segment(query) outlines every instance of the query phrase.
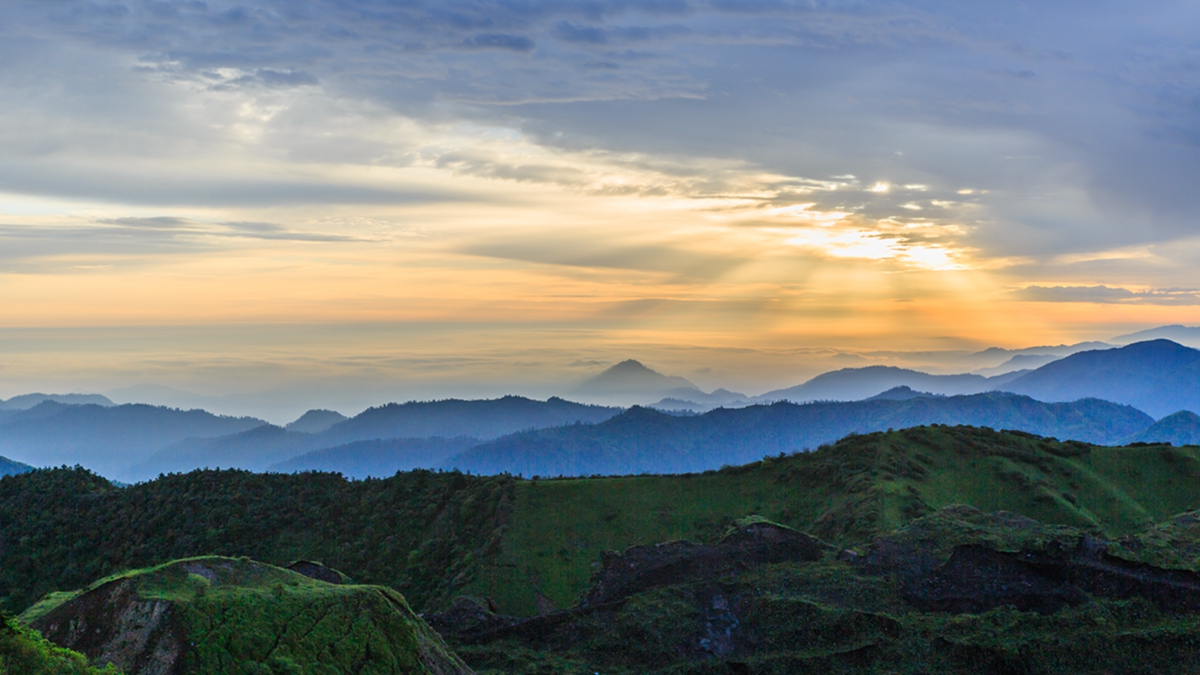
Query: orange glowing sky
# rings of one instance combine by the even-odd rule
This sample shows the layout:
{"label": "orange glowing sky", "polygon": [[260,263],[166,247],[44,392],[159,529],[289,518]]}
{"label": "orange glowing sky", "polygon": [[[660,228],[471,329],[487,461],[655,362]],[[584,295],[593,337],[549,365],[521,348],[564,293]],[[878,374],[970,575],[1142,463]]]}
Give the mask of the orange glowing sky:
{"label": "orange glowing sky", "polygon": [[1184,91],[1198,85],[1194,5],[1168,2],[1131,23],[1121,7],[1093,8],[1075,36],[1053,29],[1072,16],[1069,4],[1020,16],[1005,9],[869,2],[854,11],[781,4],[680,3],[563,3],[543,6],[455,2],[382,9],[372,3],[126,4],[104,14],[94,5],[12,3],[0,14],[0,280],[0,397],[37,389],[96,391],[152,383],[217,394],[271,390],[310,391],[303,404],[370,404],[377,397],[554,393],[612,362],[632,357],[701,385],[757,393],[839,367],[884,363],[951,372],[967,367],[956,356],[983,349],[1100,340],[1155,325],[1200,323],[1196,123]]}

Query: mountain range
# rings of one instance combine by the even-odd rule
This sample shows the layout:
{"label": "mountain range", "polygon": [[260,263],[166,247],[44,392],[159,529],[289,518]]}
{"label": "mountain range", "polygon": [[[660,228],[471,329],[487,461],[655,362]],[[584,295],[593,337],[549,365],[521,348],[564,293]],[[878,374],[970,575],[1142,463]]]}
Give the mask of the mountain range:
{"label": "mountain range", "polygon": [[1018,371],[993,377],[970,374],[937,375],[887,366],[873,366],[843,369],[822,374],[800,385],[767,393],[753,398],[757,403],[786,400],[798,403],[821,400],[860,400],[900,385],[926,392],[947,395],[1000,391],[1023,394],[1045,401],[1070,401],[1091,397],[1132,405],[1158,418],[1182,409],[1200,411],[1200,351],[1161,338],[1132,344],[1118,348],[1087,350],[1072,354],[1030,371]]}
{"label": "mountain range", "polygon": [[[216,438],[189,438],[163,448],[132,468],[131,476],[140,480],[162,473],[186,471],[198,467],[241,468],[260,471],[278,463],[312,452],[360,442],[389,439],[460,438],[487,440],[524,430],[603,421],[621,412],[620,408],[580,404],[553,397],[544,402],[516,396],[507,396],[498,399],[473,401],[452,399],[441,401],[394,403],[369,409],[352,418],[342,420],[317,433],[305,433],[265,424],[256,428]],[[412,458],[396,457],[390,463],[376,464],[376,471],[382,466],[395,466],[382,475],[389,475],[397,470],[438,464],[421,462],[414,464]],[[327,461],[316,457],[312,468],[328,466]],[[357,446],[353,452],[366,451],[364,446]],[[297,423],[311,416],[308,412]],[[418,453],[419,458],[432,456]]]}
{"label": "mountain range", "polygon": [[63,464],[82,464],[103,474],[126,479],[128,467],[145,459],[164,446],[192,437],[215,437],[263,426],[264,422],[256,418],[217,416],[202,410],[181,410],[138,404],[103,406],[95,404],[71,405],[45,400],[31,408],[11,414],[0,423],[0,454],[15,460],[37,466],[53,466]]}
{"label": "mountain range", "polygon": [[973,394],[1001,389],[1008,383],[1022,376],[1025,371],[1019,371],[993,377],[986,377],[974,374],[936,375],[890,366],[877,365],[858,368],[848,368],[821,374],[800,385],[773,391],[754,397],[755,402],[769,403],[779,401],[790,401],[796,403],[819,401],[848,401],[861,400],[889,389],[905,385],[916,390],[945,395]]}
{"label": "mountain range", "polygon": [[825,402],[798,404],[786,402],[735,409],[719,409],[697,416],[679,417],[639,406],[599,424],[563,427],[523,432],[478,445],[449,460],[444,466],[483,475],[505,472],[523,475],[562,476],[697,472],[758,460],[762,457],[813,449],[849,435],[931,424],[960,424],[1013,430],[1112,445],[1150,426],[1155,420],[1134,408],[1095,399],[1085,399],[1069,403],[1045,403],[1023,396],[1001,392],[950,397],[916,396],[902,400],[882,399],[854,402]]}
{"label": "mountain range", "polygon": [[[591,382],[593,393],[631,391],[642,385],[648,397],[666,392],[720,403],[714,411],[683,399],[660,399],[656,405],[674,415],[576,403],[559,398],[540,401],[514,396],[490,400],[457,400],[393,403],[372,408],[350,418],[329,410],[312,410],[283,428],[252,417],[231,417],[139,404],[64,403],[75,395],[31,395],[11,398],[0,412],[0,454],[26,465],[80,464],[122,481],[205,467],[243,468],[258,471],[327,470],[354,476],[380,476],[417,467],[558,474],[702,470],[819,445],[847,434],[933,423],[968,424],[1006,428],[1097,443],[1136,442],[1200,443],[1200,431],[1190,416],[1173,417],[1174,412],[1200,410],[1200,351],[1165,340],[1150,340],[1119,348],[1078,351],[1034,370],[988,378],[976,374],[936,375],[885,366],[844,369],[823,374],[797,386],[748,399],[722,389],[706,394],[683,379],[662,375],[633,360],[622,362]],[[765,403],[787,401],[783,409]]]}

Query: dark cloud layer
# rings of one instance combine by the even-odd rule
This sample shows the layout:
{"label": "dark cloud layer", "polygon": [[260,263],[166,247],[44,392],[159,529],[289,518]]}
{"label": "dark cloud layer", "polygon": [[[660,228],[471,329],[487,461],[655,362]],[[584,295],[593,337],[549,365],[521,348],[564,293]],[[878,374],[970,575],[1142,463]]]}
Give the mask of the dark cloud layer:
{"label": "dark cloud layer", "polygon": [[[385,200],[403,192],[329,185],[195,183],[195,193],[168,180],[146,193],[120,188],[94,170],[72,167],[70,157],[110,138],[134,147],[177,144],[170,115],[147,82],[202,86],[221,91],[313,88],[329,98],[367,101],[430,123],[466,121],[512,127],[550,148],[742,161],[765,172],[818,179],[853,173],[865,186],[877,181],[928,186],[924,205],[974,189],[970,244],[990,255],[1045,255],[1171,240],[1193,234],[1200,205],[1200,114],[1200,8],[1177,0],[1138,6],[1122,2],[993,3],[856,1],[718,0],[466,0],[391,2],[376,0],[155,1],[13,0],[0,9],[0,95],[25,107],[9,116],[34,129],[46,112],[78,130],[92,123],[107,131],[55,149],[53,132],[1,135],[0,188],[47,195],[116,193],[149,203],[250,203],[256,199]],[[323,130],[319,115],[290,141],[297,147]],[[869,209],[868,203],[840,198],[823,206]],[[521,172],[495,168],[497,178]]]}

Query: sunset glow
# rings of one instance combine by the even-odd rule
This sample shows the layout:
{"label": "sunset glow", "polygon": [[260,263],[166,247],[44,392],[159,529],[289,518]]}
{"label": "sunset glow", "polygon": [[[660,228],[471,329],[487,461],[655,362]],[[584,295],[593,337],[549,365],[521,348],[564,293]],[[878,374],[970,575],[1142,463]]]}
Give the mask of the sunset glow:
{"label": "sunset glow", "polygon": [[[1039,8],[1036,21],[1001,7],[952,9],[952,15],[870,2],[860,10],[625,3],[531,9],[449,3],[445,22],[432,6],[358,13],[332,3],[120,5],[16,2],[1,10],[0,135],[0,396],[35,388],[97,391],[149,382],[215,393],[358,383],[382,396],[483,395],[507,381],[523,392],[546,396],[614,361],[634,357],[697,382],[758,393],[838,366],[886,363],[952,371],[961,366],[930,354],[1092,340],[1166,323],[1200,323],[1194,106],[1172,92],[1195,90],[1196,42],[1178,28],[1193,11],[1186,3],[1160,3],[1133,22],[1111,7],[1070,37],[1057,30],[1061,9]],[[566,28],[589,26],[589,42]]]}

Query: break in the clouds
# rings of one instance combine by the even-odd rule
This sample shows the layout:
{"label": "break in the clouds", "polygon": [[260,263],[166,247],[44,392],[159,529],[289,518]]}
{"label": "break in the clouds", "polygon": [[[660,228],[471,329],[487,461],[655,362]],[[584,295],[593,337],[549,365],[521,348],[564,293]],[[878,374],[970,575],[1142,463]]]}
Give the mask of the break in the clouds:
{"label": "break in the clouds", "polygon": [[[511,321],[582,331],[615,359],[622,344],[685,343],[723,350],[749,342],[771,354],[801,334],[861,345],[895,337],[981,344],[1012,341],[1014,320],[1029,324],[1021,335],[1102,337],[1108,326],[1189,321],[1196,294],[1188,289],[1200,258],[1200,115],[1200,8],[1184,1],[1009,3],[777,0],[563,0],[331,1],[12,0],[0,6],[0,281],[24,301],[8,308],[12,325],[181,324],[220,321]],[[1069,324],[1041,308],[1048,302],[1106,308],[1122,315],[1076,313]],[[455,348],[482,354],[485,336]]]}

